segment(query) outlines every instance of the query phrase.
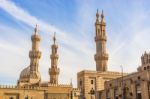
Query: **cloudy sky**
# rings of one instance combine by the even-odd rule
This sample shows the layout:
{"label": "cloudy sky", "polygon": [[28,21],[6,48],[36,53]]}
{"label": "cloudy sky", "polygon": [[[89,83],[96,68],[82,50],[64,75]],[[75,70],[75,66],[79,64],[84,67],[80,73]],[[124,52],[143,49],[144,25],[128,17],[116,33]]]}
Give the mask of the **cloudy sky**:
{"label": "cloudy sky", "polygon": [[28,66],[30,62],[29,57],[29,50],[31,50],[31,36],[36,23],[40,28],[40,34],[42,39],[40,49],[42,52],[42,56],[40,60],[40,67],[39,67],[43,82],[49,80],[48,70],[50,66],[50,58],[52,39],[53,33],[56,32],[57,42],[59,46],[59,62],[58,66],[61,70],[59,78],[59,83],[70,83],[71,78],[75,87],[76,85],[76,75],[78,71],[85,70],[96,70],[94,58],[95,50],[95,43],[94,41],[95,31],[94,27],[96,10],[99,9],[99,13],[103,9],[107,26],[106,28],[108,40],[107,45],[109,56],[108,68],[112,71],[121,71],[120,66],[121,64],[123,67],[125,72],[134,72],[139,65],[140,67],[140,57],[146,50],[148,53],[150,46],[150,2],[147,0],[82,0],[30,0],[0,0],[0,69],[0,84],[16,84],[22,69]]}

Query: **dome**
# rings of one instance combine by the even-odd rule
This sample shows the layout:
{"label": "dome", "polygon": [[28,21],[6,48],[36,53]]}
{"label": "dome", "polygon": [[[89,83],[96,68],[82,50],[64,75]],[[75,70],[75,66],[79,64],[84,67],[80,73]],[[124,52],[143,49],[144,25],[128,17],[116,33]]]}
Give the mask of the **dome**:
{"label": "dome", "polygon": [[28,66],[27,68],[23,69],[20,75],[20,80],[26,78],[28,78],[30,75],[30,67]]}
{"label": "dome", "polygon": [[40,74],[38,71],[31,75],[30,72],[30,66],[29,66],[25,68],[21,71],[20,77],[18,81],[18,84],[22,86],[22,85],[27,84],[34,84],[38,83],[41,79]]}

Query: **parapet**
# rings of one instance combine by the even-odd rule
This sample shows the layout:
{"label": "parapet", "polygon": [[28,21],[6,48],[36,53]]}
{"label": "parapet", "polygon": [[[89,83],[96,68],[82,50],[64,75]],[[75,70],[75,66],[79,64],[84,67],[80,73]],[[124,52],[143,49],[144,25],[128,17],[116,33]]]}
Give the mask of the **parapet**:
{"label": "parapet", "polygon": [[52,86],[63,87],[73,87],[69,84],[50,84],[49,82],[48,86]]}
{"label": "parapet", "polygon": [[0,85],[0,89],[8,89],[6,88],[11,89],[9,88],[13,89],[18,88],[17,86],[13,85]]}
{"label": "parapet", "polygon": [[73,91],[80,91],[80,89],[78,88],[73,88]]}
{"label": "parapet", "polygon": [[72,87],[72,85],[70,84],[52,84],[48,82],[43,82],[39,85],[42,87]]}
{"label": "parapet", "polygon": [[21,89],[26,90],[46,90],[46,88],[44,88],[37,86],[26,86],[22,87],[13,85],[0,85],[0,89],[14,89],[18,90],[16,89],[23,90]]}

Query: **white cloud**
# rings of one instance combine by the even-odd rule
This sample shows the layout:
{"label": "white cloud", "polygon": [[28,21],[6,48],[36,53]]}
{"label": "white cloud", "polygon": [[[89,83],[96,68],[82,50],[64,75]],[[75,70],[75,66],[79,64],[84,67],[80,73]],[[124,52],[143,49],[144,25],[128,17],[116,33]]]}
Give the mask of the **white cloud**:
{"label": "white cloud", "polygon": [[[68,79],[65,79],[62,78],[66,75],[68,75],[68,78],[69,80],[71,77],[63,71],[67,71],[72,70],[73,67],[74,69],[74,71],[72,71],[72,75],[74,72],[74,74],[83,67],[81,67],[80,63],[87,65],[90,65],[84,62],[83,62],[82,58],[79,58],[81,54],[84,56],[88,56],[88,55],[93,52],[89,49],[88,49],[86,44],[85,43],[85,42],[78,41],[74,39],[73,40],[73,36],[69,35],[69,33],[62,31],[55,27],[46,23],[39,19],[38,19],[30,14],[28,12],[17,6],[16,5],[16,4],[11,1],[5,0],[0,0],[0,8],[1,8],[7,12],[16,19],[32,27],[34,27],[36,23],[37,24],[40,26],[41,32],[42,30],[44,34],[40,34],[42,35],[42,38],[46,39],[50,35],[52,36],[53,34],[48,34],[50,33],[57,32],[57,37],[59,41],[57,42],[60,42],[64,44],[70,48],[72,48],[70,49],[64,47],[66,46],[60,46],[65,49],[62,50],[64,51],[60,51],[62,56],[60,63],[62,66],[62,67],[60,66],[62,74],[60,79],[63,81]],[[50,56],[44,53],[48,53],[50,51],[49,48],[48,49],[44,49],[48,47],[43,46],[42,47],[41,49],[44,55],[42,56],[41,63],[42,66],[40,68],[42,73],[42,77],[44,78],[45,81],[46,77],[48,77],[48,73],[44,73],[47,72],[49,71],[45,71],[50,67],[49,57]],[[11,47],[9,49],[13,49],[13,47],[13,46],[5,44],[7,45],[3,46],[3,47],[7,48],[7,46]],[[19,50],[18,52],[14,47],[14,50],[12,50],[12,52],[16,52],[17,51],[19,54]],[[23,45],[19,47],[25,48],[27,47]],[[71,49],[75,49],[77,51],[73,52]],[[75,76],[73,80],[76,84]],[[44,44],[49,46],[51,44],[45,43],[47,44]],[[84,59],[86,60],[85,61],[89,58],[88,57]],[[20,33],[17,37],[19,38]],[[43,66],[45,66],[44,69],[43,68],[42,70]],[[12,64],[8,64],[6,65],[10,65]],[[6,67],[9,68],[9,67],[10,66]],[[7,31],[8,32],[11,30]],[[47,58],[49,59],[44,59]],[[47,40],[49,40],[48,38]],[[5,41],[4,43],[6,43]],[[9,57],[8,55],[7,57]],[[44,52],[45,51],[47,52]],[[17,62],[16,63],[17,65]],[[47,79],[48,81],[48,78]]]}
{"label": "white cloud", "polygon": [[0,66],[2,69],[0,71],[0,76],[1,74],[0,78],[2,79],[0,82],[0,84],[5,83],[5,84],[16,83],[18,78],[19,78],[19,75],[18,75],[24,67],[25,66],[27,66],[29,62],[28,55],[28,51],[30,47],[29,44],[32,44],[27,40],[25,40],[26,36],[19,33],[23,31],[16,30],[14,29],[0,24],[0,29],[2,34],[0,35],[7,35],[7,37],[6,38],[2,38],[3,36],[0,37],[0,57],[1,63],[0,61]]}
{"label": "white cloud", "polygon": [[[50,44],[52,43],[47,42],[49,39],[49,35],[52,36],[54,31],[57,32],[57,35],[59,47],[59,52],[60,56],[59,61],[59,67],[61,70],[60,81],[65,82],[70,81],[71,77],[76,85],[76,72],[77,72],[83,69],[95,69],[95,64],[93,55],[95,52],[93,48],[94,40],[93,41],[94,31],[94,20],[95,12],[98,6],[95,6],[95,2],[88,3],[79,1],[80,4],[77,10],[77,21],[82,25],[78,25],[79,28],[83,38],[81,41],[76,40],[72,34],[61,30],[54,26],[48,24],[37,18],[26,11],[11,1],[5,0],[0,0],[0,7],[7,12],[16,19],[28,25],[29,26],[34,27],[38,23],[42,32],[42,44],[41,49],[42,53],[42,58],[40,62],[40,71],[44,80],[49,80],[48,69],[50,66],[50,61],[49,57],[50,51]],[[108,45],[110,58],[109,59],[109,66],[110,70],[115,70],[120,71],[120,65],[123,65],[125,71],[128,72],[134,71],[140,63],[140,57],[142,53],[146,50],[150,48],[149,43],[150,42],[149,35],[150,29],[144,25],[145,20],[148,19],[149,14],[141,8],[137,8],[142,10],[136,12],[135,9],[130,9],[130,13],[128,17],[127,24],[124,24],[122,20],[117,21],[119,26],[118,27],[117,34],[115,30],[110,30],[111,28],[108,22],[107,24]],[[24,41],[17,43],[19,45],[14,45],[6,40],[0,40],[0,48],[1,55],[6,55],[11,63],[6,62],[2,65],[6,66],[2,73],[4,74],[10,66],[14,67],[19,71],[13,76],[18,76],[22,68],[29,65],[28,50],[30,49],[31,43],[30,41],[26,41],[30,44],[25,44]],[[16,41],[20,41],[23,37],[21,32],[18,33],[18,30],[6,29],[10,27],[7,27],[3,30],[7,30],[8,34],[11,30],[11,33],[17,33]],[[15,68],[13,71],[9,72],[11,76],[11,74],[15,72]],[[27,60],[25,61],[17,61],[20,59]],[[93,26],[91,35],[90,33],[91,31],[91,26]],[[129,11],[123,12],[129,14]],[[14,60],[11,62],[12,57]],[[20,65],[18,66],[15,67],[15,65]],[[117,19],[112,19],[112,21]],[[8,53],[7,55],[3,53]],[[67,78],[68,79],[64,79],[64,77]],[[107,17],[111,18],[108,15]],[[14,54],[17,56],[11,57],[15,55]],[[61,47],[60,42],[62,45]],[[139,6],[142,7],[142,5]]]}
{"label": "white cloud", "polygon": [[[140,64],[140,57],[141,55],[144,51],[149,49],[150,47],[148,43],[150,42],[149,35],[148,36],[150,28],[144,23],[148,23],[149,21],[148,17],[150,16],[149,12],[150,12],[149,10],[145,10],[145,7],[141,1],[135,2],[128,2],[130,5],[123,4],[123,2],[105,2],[97,0],[89,1],[84,0],[82,1],[78,0],[77,4],[79,5],[78,10],[77,16],[78,16],[77,20],[80,19],[80,23],[82,23],[81,27],[79,28],[84,34],[85,35],[91,35],[92,33],[88,34],[89,30],[89,26],[94,26],[94,21],[93,16],[95,19],[95,13],[97,8],[102,9],[104,9],[104,12],[107,26],[106,26],[108,41],[107,43],[109,51],[109,62],[108,67],[109,65],[109,70],[120,71],[121,71],[120,66],[121,64],[124,68],[124,72],[131,72],[136,71],[136,69]],[[93,28],[92,32],[93,32],[94,35],[94,28]],[[92,39],[93,37],[93,35],[92,34]],[[107,22],[110,21],[110,23]],[[104,4],[99,4],[102,3]]]}

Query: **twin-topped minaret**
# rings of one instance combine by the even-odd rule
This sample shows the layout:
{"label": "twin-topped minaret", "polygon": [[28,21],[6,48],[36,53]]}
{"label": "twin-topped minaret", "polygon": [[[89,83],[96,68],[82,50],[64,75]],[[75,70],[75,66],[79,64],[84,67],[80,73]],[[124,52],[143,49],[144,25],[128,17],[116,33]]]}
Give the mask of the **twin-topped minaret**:
{"label": "twin-topped minaret", "polygon": [[58,84],[59,68],[57,67],[58,63],[58,59],[59,57],[57,53],[58,45],[56,43],[56,38],[54,33],[53,41],[53,45],[51,46],[52,50],[52,54],[50,55],[51,61],[51,68],[49,69],[50,81],[51,84]]}
{"label": "twin-topped minaret", "polygon": [[96,34],[95,38],[96,46],[96,53],[94,57],[96,62],[96,70],[99,71],[103,71],[101,72],[107,71],[108,54],[106,50],[106,43],[107,39],[106,32],[105,26],[106,28],[106,24],[104,20],[104,17],[103,10],[100,16],[98,11],[97,9],[96,17],[95,28]]}

